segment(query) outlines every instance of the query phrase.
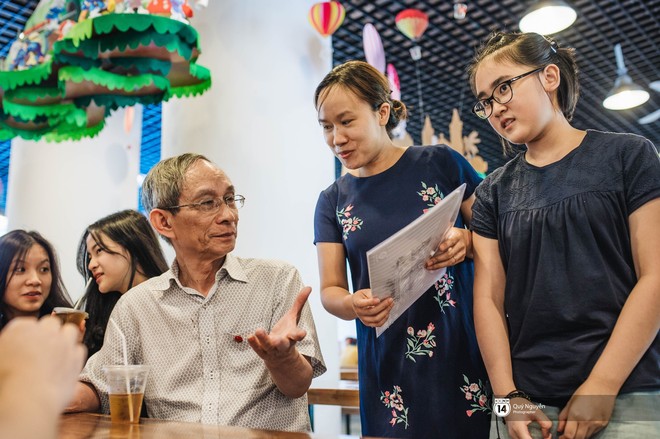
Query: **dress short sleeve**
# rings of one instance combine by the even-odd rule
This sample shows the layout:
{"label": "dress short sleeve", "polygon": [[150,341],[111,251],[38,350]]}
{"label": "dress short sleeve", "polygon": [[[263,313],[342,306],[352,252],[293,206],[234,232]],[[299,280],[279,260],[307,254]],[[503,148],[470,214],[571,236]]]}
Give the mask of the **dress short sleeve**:
{"label": "dress short sleeve", "polygon": [[472,220],[470,225],[470,229],[480,235],[492,239],[497,239],[497,215],[496,202],[494,194],[494,181],[493,174],[484,180],[475,190],[475,201],[472,207]]}
{"label": "dress short sleeve", "polygon": [[314,244],[322,242],[342,243],[342,239],[341,232],[337,224],[336,215],[336,203],[331,202],[330,194],[335,192],[336,185],[332,185],[331,187],[322,192],[319,196],[315,210],[314,225]]}
{"label": "dress short sleeve", "polygon": [[650,200],[660,197],[660,158],[656,149],[652,142],[646,139],[640,137],[636,137],[637,142],[630,142],[631,144],[624,149],[623,163],[624,183],[624,187],[627,206],[629,214],[636,210]]}

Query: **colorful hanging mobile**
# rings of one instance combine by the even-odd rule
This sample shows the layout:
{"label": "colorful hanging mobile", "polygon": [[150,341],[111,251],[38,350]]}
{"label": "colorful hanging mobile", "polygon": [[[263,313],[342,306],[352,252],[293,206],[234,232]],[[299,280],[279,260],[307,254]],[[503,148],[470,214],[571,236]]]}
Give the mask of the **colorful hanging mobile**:
{"label": "colorful hanging mobile", "polygon": [[26,23],[24,31],[12,45],[4,65],[0,66],[0,138],[19,136],[28,139],[42,139],[50,141],[73,140],[97,134],[103,127],[105,117],[119,107],[157,103],[171,98],[198,95],[207,90],[211,84],[210,71],[196,63],[200,50],[197,31],[187,23],[193,12],[186,0],[41,0]]}
{"label": "colorful hanging mobile", "polygon": [[[415,43],[422,37],[428,26],[428,15],[421,11],[416,9],[407,9],[398,13],[395,18],[395,22],[398,29],[407,37]],[[416,43],[409,51],[413,60],[415,61],[415,68],[417,83],[419,113],[422,126],[424,125],[424,112],[423,105],[422,88],[418,62],[422,57],[421,47]]]}
{"label": "colorful hanging mobile", "polygon": [[322,2],[314,4],[309,11],[308,18],[311,24],[322,36],[326,37],[332,35],[341,25],[345,17],[345,9],[338,1],[330,1],[328,2]]}

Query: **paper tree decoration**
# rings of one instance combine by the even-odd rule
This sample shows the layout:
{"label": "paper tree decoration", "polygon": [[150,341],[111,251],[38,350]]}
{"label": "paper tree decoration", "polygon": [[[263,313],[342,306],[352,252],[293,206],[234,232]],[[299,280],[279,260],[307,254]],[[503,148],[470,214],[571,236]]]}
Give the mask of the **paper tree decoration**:
{"label": "paper tree decoration", "polygon": [[11,46],[8,57],[0,68],[0,94],[2,101],[0,112],[0,138],[19,136],[28,139],[43,139],[51,141],[71,140],[94,135],[103,128],[105,116],[119,107],[157,103],[171,98],[198,95],[207,90],[211,84],[210,71],[196,63],[200,50],[197,31],[187,23],[193,11],[184,0],[41,0],[19,38]]}

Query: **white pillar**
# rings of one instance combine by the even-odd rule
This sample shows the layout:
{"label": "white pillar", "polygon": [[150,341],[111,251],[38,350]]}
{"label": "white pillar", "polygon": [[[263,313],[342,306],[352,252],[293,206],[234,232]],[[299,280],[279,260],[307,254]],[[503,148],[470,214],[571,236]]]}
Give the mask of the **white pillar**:
{"label": "white pillar", "polygon": [[[191,23],[200,33],[202,53],[198,62],[211,69],[213,85],[205,94],[191,99],[173,100],[163,105],[162,158],[186,152],[203,153],[226,171],[240,194],[246,197],[245,207],[241,210],[236,255],[282,259],[294,264],[301,271],[304,281],[314,289],[310,300],[328,372],[317,380],[336,384],[339,374],[337,320],[323,309],[320,303],[316,250],[313,244],[313,216],[318,194],[334,180],[334,159],[324,142],[313,104],[314,89],[331,67],[331,40],[320,36],[308,22],[307,14],[314,1],[298,0],[275,2],[268,0],[210,1],[207,8],[197,12]],[[316,431],[338,435],[341,423],[339,408],[317,406],[315,418]]]}
{"label": "white pillar", "polygon": [[120,109],[106,119],[106,126],[96,137],[58,143],[39,141],[27,141],[17,137],[12,140],[6,212],[8,219],[8,230],[19,229],[36,230],[53,244],[58,254],[64,282],[74,302],[82,294],[84,287],[83,279],[76,269],[76,256],[78,243],[86,226],[106,215],[126,208],[137,208],[137,176],[139,168],[142,106],[136,106],[134,119],[129,131],[125,119],[125,111]]}

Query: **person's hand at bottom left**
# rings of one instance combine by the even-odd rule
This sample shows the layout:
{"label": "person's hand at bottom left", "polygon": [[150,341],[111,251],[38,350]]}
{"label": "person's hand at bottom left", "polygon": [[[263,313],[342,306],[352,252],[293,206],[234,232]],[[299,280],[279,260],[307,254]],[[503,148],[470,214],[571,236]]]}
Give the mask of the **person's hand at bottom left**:
{"label": "person's hand at bottom left", "polygon": [[75,325],[62,325],[57,317],[48,316],[39,320],[18,317],[11,320],[0,334],[0,414],[0,432],[12,438],[48,438],[55,437],[58,417],[72,398],[77,380],[86,358],[86,348],[78,342],[80,330]]}

